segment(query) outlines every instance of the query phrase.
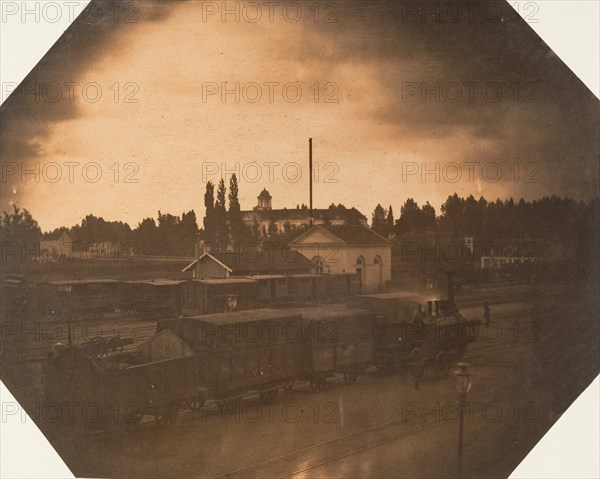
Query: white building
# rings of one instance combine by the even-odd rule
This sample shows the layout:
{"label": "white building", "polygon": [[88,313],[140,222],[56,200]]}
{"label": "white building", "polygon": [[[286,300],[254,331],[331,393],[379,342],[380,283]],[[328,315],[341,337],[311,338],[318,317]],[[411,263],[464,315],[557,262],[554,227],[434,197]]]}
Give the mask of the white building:
{"label": "white building", "polygon": [[314,226],[289,244],[290,249],[298,251],[315,264],[317,273],[358,273],[363,292],[373,292],[383,287],[387,281],[391,280],[391,253],[392,243],[365,226],[359,225],[335,225],[323,224]]}

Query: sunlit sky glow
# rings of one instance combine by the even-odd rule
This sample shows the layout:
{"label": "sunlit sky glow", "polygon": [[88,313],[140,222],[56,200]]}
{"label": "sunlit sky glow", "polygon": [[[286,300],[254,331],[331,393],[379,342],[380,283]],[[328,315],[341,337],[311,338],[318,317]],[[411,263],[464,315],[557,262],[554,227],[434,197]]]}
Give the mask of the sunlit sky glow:
{"label": "sunlit sky glow", "polygon": [[[44,95],[38,103],[18,90],[2,107],[0,158],[3,164],[2,210],[13,202],[30,210],[44,230],[77,224],[87,213],[135,224],[159,211],[179,214],[193,208],[201,219],[205,179],[216,181],[239,163],[241,205],[251,209],[264,186],[273,194],[273,208],[291,207],[308,202],[308,137],[314,138],[314,159],[320,171],[315,186],[315,207],[326,207],[333,202],[356,207],[369,217],[376,204],[392,205],[396,213],[409,196],[437,207],[451,194],[532,199],[551,193],[585,199],[598,194],[598,101],[526,25],[511,16],[509,4],[499,3],[507,17],[501,22],[424,23],[402,14],[401,2],[339,2],[338,23],[314,22],[314,12],[304,5],[302,20],[289,24],[277,9],[272,22],[221,21],[218,15],[205,18],[205,1],[173,2],[140,1],[135,23],[77,21],[25,80],[24,85],[58,83],[63,87],[61,100],[52,104]],[[202,96],[208,83],[221,86],[240,84],[239,103],[233,94]],[[439,83],[440,101],[406,93],[424,83],[432,90]],[[84,101],[82,85],[99,84],[103,96],[98,102]],[[402,175],[425,163],[430,171],[437,165],[447,176]],[[491,81],[499,85],[503,98],[495,102],[484,99],[484,85],[490,98],[495,96]],[[203,167],[217,162],[220,172],[202,179]],[[285,84],[299,85],[303,92],[298,102],[291,101],[297,90],[282,91]],[[100,165],[103,177],[92,183],[97,169],[89,165],[85,181],[82,166],[92,163]],[[25,164],[33,172],[38,164],[39,176],[20,177]],[[263,175],[257,182],[250,163],[260,164]],[[302,165],[302,177],[294,183],[295,169],[287,163]],[[250,83],[261,85],[262,97],[253,103],[256,90]],[[67,82],[78,82],[70,102]],[[462,178],[455,183],[456,168],[451,163],[461,165]],[[270,182],[268,162],[280,163],[271,166],[275,181]],[[497,175],[496,165],[503,169],[497,182],[488,181]],[[57,163],[63,176],[54,183]],[[68,163],[72,162],[73,182],[69,178]],[[325,103],[328,92],[337,103]],[[315,82],[319,85],[318,102],[315,96]],[[516,87],[523,89],[516,102]],[[269,82],[274,82],[270,101]]]}

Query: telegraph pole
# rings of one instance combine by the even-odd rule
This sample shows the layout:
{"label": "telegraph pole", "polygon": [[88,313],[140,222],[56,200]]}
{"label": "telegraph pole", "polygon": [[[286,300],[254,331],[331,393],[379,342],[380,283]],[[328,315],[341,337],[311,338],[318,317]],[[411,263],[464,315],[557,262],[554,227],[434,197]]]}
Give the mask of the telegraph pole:
{"label": "telegraph pole", "polygon": [[312,172],[313,168],[312,151],[312,138],[309,138],[309,197],[309,224],[311,228],[313,225],[313,177]]}

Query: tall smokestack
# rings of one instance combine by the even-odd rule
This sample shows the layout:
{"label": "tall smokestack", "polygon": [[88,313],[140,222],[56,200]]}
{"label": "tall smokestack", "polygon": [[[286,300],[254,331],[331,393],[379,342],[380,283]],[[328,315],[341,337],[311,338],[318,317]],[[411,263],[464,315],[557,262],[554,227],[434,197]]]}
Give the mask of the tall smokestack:
{"label": "tall smokestack", "polygon": [[312,138],[309,138],[309,196],[309,223],[312,228],[313,222],[313,177],[312,172],[313,168],[312,153]]}

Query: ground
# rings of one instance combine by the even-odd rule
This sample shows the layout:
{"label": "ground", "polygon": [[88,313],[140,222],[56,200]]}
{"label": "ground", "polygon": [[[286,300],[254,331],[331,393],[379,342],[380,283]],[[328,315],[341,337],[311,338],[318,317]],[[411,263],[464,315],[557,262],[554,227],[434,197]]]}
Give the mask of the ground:
{"label": "ground", "polygon": [[[80,428],[52,423],[48,414],[38,413],[39,425],[76,476],[125,478],[166,477],[374,477],[439,478],[456,477],[458,450],[458,412],[452,374],[439,381],[430,371],[417,391],[411,375],[402,370],[381,372],[371,367],[354,384],[345,384],[341,377],[330,378],[324,390],[312,393],[307,383],[298,382],[291,390],[281,390],[273,404],[263,404],[258,397],[249,397],[222,410],[210,403],[200,411],[182,410],[176,424],[160,427],[147,415],[141,423],[106,429],[95,427]],[[474,374],[465,409],[464,446],[464,478],[506,478],[556,419],[544,397],[532,387],[535,371],[532,353],[537,339],[531,331],[530,305],[521,301],[493,304],[493,322],[469,348],[467,359]],[[122,322],[106,319],[102,321],[104,330],[126,327],[139,338],[153,333],[154,323],[131,320],[125,327]],[[465,317],[480,317],[480,307],[462,308]],[[45,344],[29,343],[29,350],[42,354]]]}

